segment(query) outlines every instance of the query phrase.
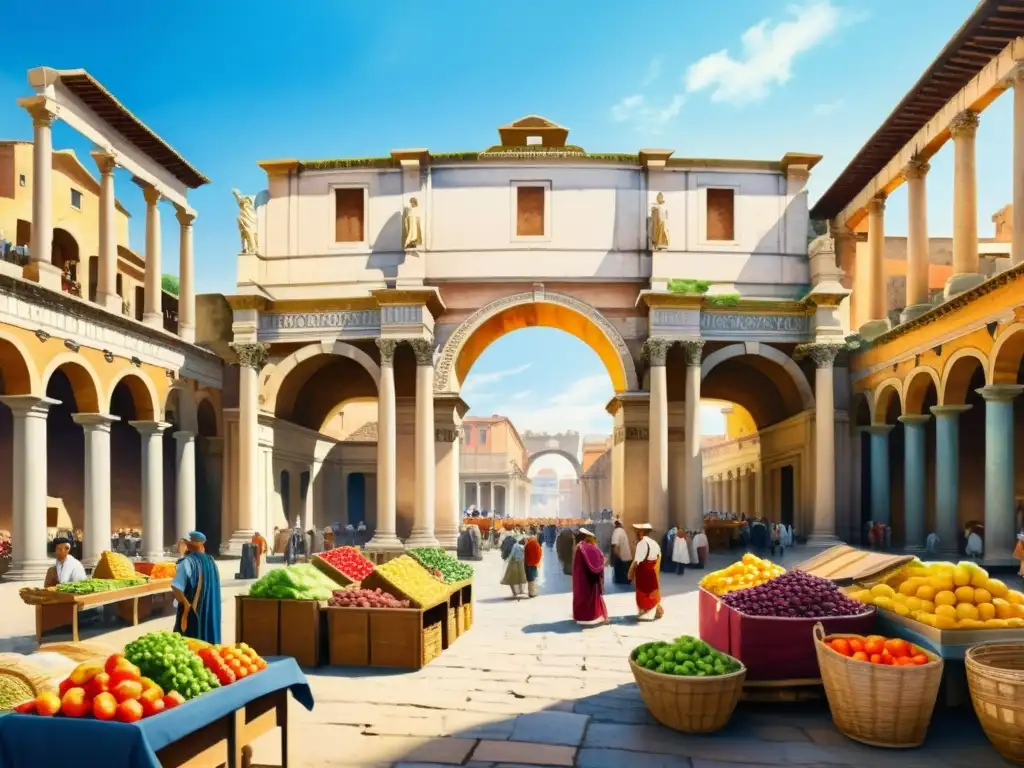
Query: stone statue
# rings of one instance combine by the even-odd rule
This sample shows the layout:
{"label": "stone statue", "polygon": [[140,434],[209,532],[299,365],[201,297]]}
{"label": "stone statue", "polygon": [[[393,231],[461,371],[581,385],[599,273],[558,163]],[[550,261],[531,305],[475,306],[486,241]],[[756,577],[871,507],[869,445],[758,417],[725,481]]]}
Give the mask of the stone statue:
{"label": "stone statue", "polygon": [[656,202],[651,207],[649,222],[649,237],[651,250],[665,250],[669,247],[668,213],[665,207],[665,201],[663,193],[658,192]]}
{"label": "stone statue", "polygon": [[416,198],[412,197],[409,202],[409,206],[405,208],[403,218],[403,242],[405,250],[414,249],[423,245],[423,231],[422,220],[418,206],[418,202]]}
{"label": "stone statue", "polygon": [[255,254],[259,252],[257,229],[257,220],[253,196],[242,195],[238,189],[231,189],[239,208],[237,222],[241,238],[241,254]]}

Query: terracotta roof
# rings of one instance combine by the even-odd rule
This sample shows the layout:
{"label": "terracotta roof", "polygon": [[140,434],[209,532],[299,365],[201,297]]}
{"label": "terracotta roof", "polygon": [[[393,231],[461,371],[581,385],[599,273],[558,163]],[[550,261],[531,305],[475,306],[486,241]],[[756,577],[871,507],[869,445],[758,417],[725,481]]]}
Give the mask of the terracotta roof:
{"label": "terracotta roof", "polygon": [[1024,0],[982,0],[971,15],[955,34],[920,78],[812,208],[811,217],[817,219],[831,219],[840,213],[935,114],[1013,40],[1024,35]]}
{"label": "terracotta roof", "polygon": [[377,442],[378,437],[377,422],[373,421],[364,424],[345,438],[345,441],[366,442]]}

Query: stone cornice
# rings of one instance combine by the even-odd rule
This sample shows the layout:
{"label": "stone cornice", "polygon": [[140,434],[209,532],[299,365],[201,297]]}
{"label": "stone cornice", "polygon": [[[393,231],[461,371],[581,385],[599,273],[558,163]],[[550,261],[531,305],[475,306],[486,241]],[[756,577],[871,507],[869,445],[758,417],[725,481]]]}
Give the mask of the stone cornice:
{"label": "stone cornice", "polygon": [[731,314],[773,314],[798,315],[813,314],[814,308],[805,300],[739,299],[737,304],[723,306],[715,304],[713,295],[675,293],[667,291],[641,290],[635,303],[638,308],[659,309],[700,309],[706,312],[723,312]]}

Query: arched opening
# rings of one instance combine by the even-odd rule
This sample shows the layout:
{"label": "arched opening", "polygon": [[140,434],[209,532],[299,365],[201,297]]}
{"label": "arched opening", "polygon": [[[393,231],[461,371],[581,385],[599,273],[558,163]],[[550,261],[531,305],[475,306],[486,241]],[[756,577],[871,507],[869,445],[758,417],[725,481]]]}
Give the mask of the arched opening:
{"label": "arched opening", "polygon": [[[21,346],[20,342],[13,341],[0,337],[0,397],[27,395],[32,393],[37,381],[27,353]],[[5,405],[0,405],[0,489],[11,489],[13,485],[14,454],[13,435],[13,416],[11,410]],[[10,492],[0,492],[0,537],[5,538],[11,536],[13,527],[12,496]]]}
{"label": "arched opening", "polygon": [[58,401],[50,406],[47,418],[47,525],[51,538],[59,533],[73,537],[72,554],[81,560],[83,532],[85,527],[84,490],[84,436],[82,428],[72,420],[75,413],[95,411],[96,393],[88,375],[83,368],[67,362],[52,372],[46,383],[46,397]]}
{"label": "arched opening", "polygon": [[82,283],[87,277],[80,262],[79,246],[76,239],[66,230],[59,228],[54,228],[52,242],[52,264],[62,271],[62,290],[83,298]]}
{"label": "arched opening", "polygon": [[366,524],[367,485],[366,474],[362,472],[354,472],[347,475],[347,481],[346,495],[348,506],[348,524],[358,528],[360,524]]}
{"label": "arched opening", "polygon": [[197,495],[196,522],[197,528],[206,534],[208,541],[208,551],[214,552],[219,551],[222,544],[231,533],[224,534],[221,515],[222,508],[223,442],[218,436],[218,419],[215,407],[209,398],[205,398],[199,401],[196,412],[197,435],[196,442],[196,473]]}
{"label": "arched opening", "polygon": [[[111,443],[112,465],[117,473],[117,482],[112,484],[111,497],[111,523],[114,531],[136,531],[145,536],[142,518],[142,437],[132,422],[151,422],[156,420],[156,399],[151,383],[140,374],[128,372],[116,381],[111,391],[108,412],[119,419],[111,424]],[[165,544],[166,527],[160,544]]]}

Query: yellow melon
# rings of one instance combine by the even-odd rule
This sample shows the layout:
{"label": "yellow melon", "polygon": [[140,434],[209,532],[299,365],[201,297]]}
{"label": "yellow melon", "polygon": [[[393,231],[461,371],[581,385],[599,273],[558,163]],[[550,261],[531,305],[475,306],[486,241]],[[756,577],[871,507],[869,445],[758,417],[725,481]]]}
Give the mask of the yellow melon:
{"label": "yellow melon", "polygon": [[996,619],[996,608],[994,604],[990,603],[982,603],[977,606],[979,619],[986,621]]}
{"label": "yellow melon", "polygon": [[930,600],[922,600],[921,611],[928,613],[934,613],[936,606],[934,602]]}
{"label": "yellow melon", "polygon": [[891,598],[883,596],[873,597],[873,604],[878,607],[885,609],[892,610],[895,604],[893,602]]}
{"label": "yellow melon", "polygon": [[934,601],[937,606],[946,605],[951,606],[956,604],[957,600],[956,596],[952,591],[946,590],[938,592],[935,596]]}
{"label": "yellow melon", "polygon": [[942,575],[929,577],[929,585],[934,588],[937,592],[942,591],[951,591],[955,588],[953,580],[951,575],[942,574]]}
{"label": "yellow melon", "polygon": [[1008,621],[1005,619],[991,618],[984,621],[987,628],[1008,628]]}
{"label": "yellow melon", "polygon": [[971,573],[966,567],[959,565],[953,570],[953,582],[955,586],[960,587],[969,585],[971,582]]}
{"label": "yellow melon", "polygon": [[896,591],[886,584],[877,584],[871,588],[871,594],[875,597],[881,597],[892,598]]}
{"label": "yellow melon", "polygon": [[1024,594],[1017,590],[1009,589],[1005,597],[1010,603],[1018,605],[1024,604]]}
{"label": "yellow melon", "polygon": [[900,584],[898,590],[900,593],[906,596],[912,596],[916,595],[917,589],[927,582],[924,578],[915,577],[907,579]]}
{"label": "yellow melon", "polygon": [[1013,617],[1012,605],[1004,599],[998,598],[994,598],[993,603],[996,617],[1006,619]]}
{"label": "yellow melon", "polygon": [[911,596],[906,598],[905,603],[907,607],[911,612],[915,611],[919,611],[923,609],[923,601],[916,597]]}
{"label": "yellow melon", "polygon": [[973,587],[969,586],[961,586],[956,589],[955,593],[956,601],[959,603],[964,603],[973,604],[975,600],[975,591]]}
{"label": "yellow melon", "polygon": [[952,605],[937,605],[933,613],[938,616],[944,616],[951,619],[958,619],[957,610]]}
{"label": "yellow melon", "polygon": [[915,595],[920,599],[928,601],[934,600],[937,590],[929,584],[927,584],[919,587]]}
{"label": "yellow melon", "polygon": [[962,620],[966,619],[975,620],[979,619],[979,611],[974,605],[964,602],[966,603],[959,603],[956,607],[956,614],[958,619]]}
{"label": "yellow melon", "polygon": [[973,602],[977,605],[987,603],[991,603],[993,598],[991,593],[986,588],[976,588],[974,591],[974,595]]}
{"label": "yellow melon", "polygon": [[972,571],[971,576],[971,586],[977,587],[985,587],[989,578],[988,573],[979,567]]}
{"label": "yellow melon", "polygon": [[943,616],[936,615],[932,626],[941,630],[947,630],[956,628],[957,624],[956,620]]}

